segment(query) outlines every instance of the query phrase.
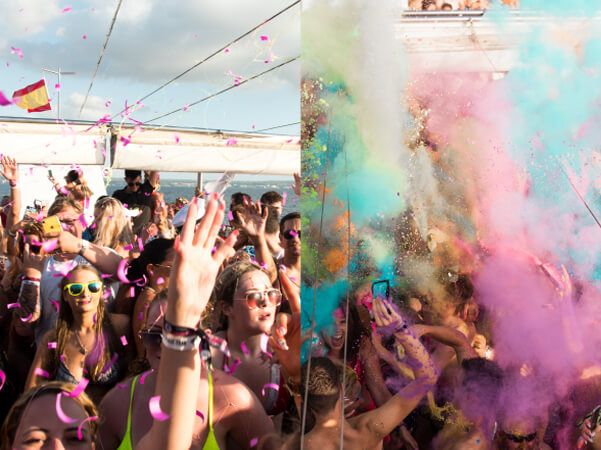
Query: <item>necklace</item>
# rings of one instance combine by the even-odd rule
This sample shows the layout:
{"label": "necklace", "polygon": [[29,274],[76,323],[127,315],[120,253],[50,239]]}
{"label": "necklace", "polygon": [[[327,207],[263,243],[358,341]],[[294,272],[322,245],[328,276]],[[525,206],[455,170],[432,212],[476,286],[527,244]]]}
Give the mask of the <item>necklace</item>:
{"label": "necklace", "polygon": [[74,335],[76,339],[77,343],[79,347],[79,352],[85,357],[88,351],[84,345],[82,343],[78,335],[78,331],[74,331]]}

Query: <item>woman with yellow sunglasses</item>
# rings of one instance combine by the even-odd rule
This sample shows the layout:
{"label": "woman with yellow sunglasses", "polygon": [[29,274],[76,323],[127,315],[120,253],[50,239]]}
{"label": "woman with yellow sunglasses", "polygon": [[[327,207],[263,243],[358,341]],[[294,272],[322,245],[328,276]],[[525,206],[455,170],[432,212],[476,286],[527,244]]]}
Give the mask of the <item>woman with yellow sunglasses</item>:
{"label": "woman with yellow sunglasses", "polygon": [[85,391],[97,403],[117,382],[123,378],[134,349],[129,318],[121,314],[108,314],[106,310],[101,278],[96,270],[90,265],[80,264],[73,269],[62,279],[61,286],[62,296],[58,308],[58,317],[56,328],[47,333],[38,347],[34,361],[31,367],[26,385],[26,389],[50,380],[64,381],[74,384],[86,384]]}

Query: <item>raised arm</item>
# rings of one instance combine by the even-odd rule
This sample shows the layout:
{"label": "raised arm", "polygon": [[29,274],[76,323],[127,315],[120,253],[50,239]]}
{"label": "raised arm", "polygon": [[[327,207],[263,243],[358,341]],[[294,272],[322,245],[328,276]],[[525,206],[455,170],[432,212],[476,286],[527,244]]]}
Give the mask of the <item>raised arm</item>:
{"label": "raised arm", "polygon": [[255,258],[260,265],[269,272],[270,279],[271,283],[275,283],[277,276],[277,270],[272,256],[265,238],[265,228],[268,212],[268,208],[265,207],[262,212],[260,205],[252,202],[245,202],[245,213],[238,215],[240,223],[244,231],[246,232],[255,248]]}
{"label": "raised arm", "polygon": [[457,357],[458,363],[461,364],[463,360],[478,356],[466,338],[461,332],[446,326],[432,326],[419,324],[412,327],[413,331],[417,337],[420,337],[426,335],[443,344],[451,347],[455,350]]}
{"label": "raised arm", "polygon": [[10,202],[11,206],[7,215],[6,229],[10,230],[14,224],[19,222],[21,206],[21,195],[18,183],[18,170],[16,160],[5,155],[0,161],[2,165],[0,172],[9,183],[10,185]]}
{"label": "raised arm", "polygon": [[99,246],[95,244],[83,240],[66,231],[62,231],[58,237],[58,246],[62,252],[69,253],[79,254],[87,260],[92,265],[98,269],[101,273],[115,275],[123,258],[111,249]]}
{"label": "raised arm", "polygon": [[[217,196],[213,195],[208,203],[205,215],[199,225],[195,227],[197,208],[196,200],[191,203],[181,237],[176,239],[175,246],[176,256],[171,272],[165,322],[182,329],[197,329],[201,314],[209,300],[219,268],[226,255],[233,247],[237,235],[236,231],[213,253],[214,243],[224,216],[224,203],[217,200]],[[161,411],[169,417],[162,421],[157,415],[150,430],[141,440],[135,448],[148,450],[179,449],[189,448],[192,440],[194,422],[196,415],[196,402],[199,386],[201,363],[197,346],[191,350],[176,350],[170,345],[164,345],[169,336],[164,330],[163,343],[156,391]]]}
{"label": "raised arm", "polygon": [[373,302],[373,310],[377,326],[383,329],[389,329],[394,332],[397,345],[403,345],[409,363],[412,367],[415,375],[415,380],[410,383],[379,408],[359,416],[351,420],[356,422],[362,428],[366,429],[374,435],[377,440],[381,440],[403,421],[408,414],[416,407],[425,394],[433,388],[437,379],[436,371],[428,353],[419,340],[404,323],[402,318],[386,300],[375,298]]}

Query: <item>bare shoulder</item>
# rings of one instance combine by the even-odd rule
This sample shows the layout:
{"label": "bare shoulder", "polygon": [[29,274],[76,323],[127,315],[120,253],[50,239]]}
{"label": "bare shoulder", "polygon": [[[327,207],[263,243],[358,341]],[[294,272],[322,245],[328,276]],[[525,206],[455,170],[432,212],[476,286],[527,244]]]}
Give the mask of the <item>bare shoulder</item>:
{"label": "bare shoulder", "polygon": [[215,394],[214,400],[216,407],[224,406],[228,406],[232,403],[240,409],[252,409],[258,399],[252,391],[242,382],[236,378],[220,370],[213,370],[212,375],[216,396]]}
{"label": "bare shoulder", "polygon": [[130,395],[133,378],[129,378],[113,388],[105,395],[98,406],[98,410],[100,418],[99,427],[99,440],[102,445],[101,448],[115,448],[123,437],[127,427],[127,417],[129,413],[129,407]]}

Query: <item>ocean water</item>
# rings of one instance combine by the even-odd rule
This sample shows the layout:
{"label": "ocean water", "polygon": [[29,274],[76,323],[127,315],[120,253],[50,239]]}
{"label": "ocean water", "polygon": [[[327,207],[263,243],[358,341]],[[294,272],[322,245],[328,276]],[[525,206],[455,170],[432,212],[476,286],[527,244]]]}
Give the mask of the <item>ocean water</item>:
{"label": "ocean water", "polygon": [[[232,194],[238,192],[243,192],[249,194],[254,200],[258,200],[263,193],[272,190],[279,192],[282,196],[286,192],[286,202],[283,208],[283,214],[300,210],[300,199],[295,195],[290,186],[293,181],[291,177],[289,182],[273,181],[238,181],[234,179],[230,187],[225,191],[224,196],[228,205]],[[176,179],[166,180],[162,178],[159,192],[163,193],[167,202],[174,202],[177,197],[183,197],[189,199],[193,197],[196,184],[196,180]],[[115,191],[126,186],[121,178],[110,181],[106,192],[110,195]],[[0,196],[9,195],[9,184],[3,180],[0,183]]]}

